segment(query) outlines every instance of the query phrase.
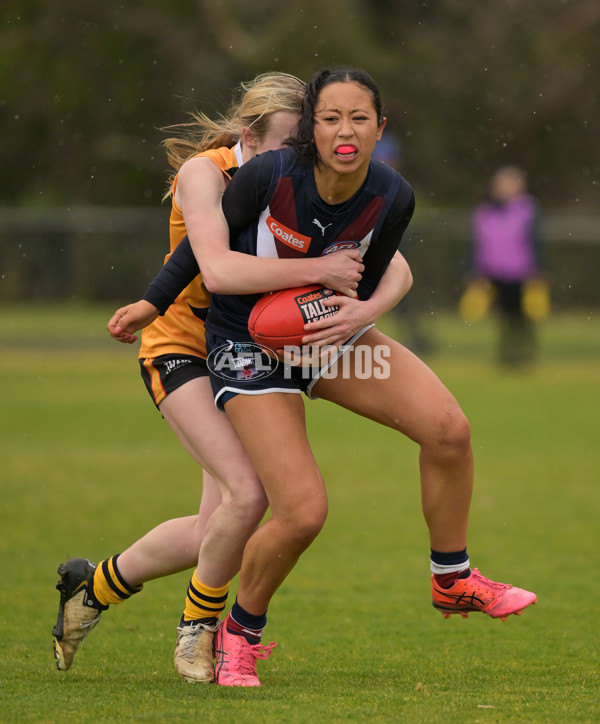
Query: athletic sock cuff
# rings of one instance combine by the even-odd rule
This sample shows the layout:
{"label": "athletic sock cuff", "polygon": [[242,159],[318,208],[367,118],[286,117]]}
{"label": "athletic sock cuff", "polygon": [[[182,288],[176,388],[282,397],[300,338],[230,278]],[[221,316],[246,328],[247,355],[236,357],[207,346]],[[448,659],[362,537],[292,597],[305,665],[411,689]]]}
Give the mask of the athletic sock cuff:
{"label": "athletic sock cuff", "polygon": [[94,598],[103,605],[107,606],[111,604],[116,604],[128,599],[132,595],[142,590],[142,586],[136,587],[130,586],[123,578],[119,572],[116,563],[118,554],[102,561],[98,566],[95,572],[93,582],[93,588]]}
{"label": "athletic sock cuff", "polygon": [[211,617],[212,618],[218,619],[225,608],[230,582],[220,587],[211,587],[201,582],[195,569],[187,589],[186,603],[183,615],[185,621],[195,621]]}
{"label": "athletic sock cuff", "polygon": [[470,563],[466,548],[462,550],[454,552],[441,552],[431,549],[430,564],[430,569],[433,574],[438,575],[442,575],[456,572],[460,572],[470,567]]}
{"label": "athletic sock cuff", "polygon": [[229,614],[235,622],[245,629],[260,632],[266,627],[267,621],[267,611],[260,615],[255,615],[248,612],[238,604],[236,599]]}
{"label": "athletic sock cuff", "polygon": [[126,582],[119,571],[117,561],[120,555],[121,554],[117,554],[112,557],[113,569],[114,573],[120,585],[131,595],[137,593],[143,589],[143,583],[136,587],[132,586]]}

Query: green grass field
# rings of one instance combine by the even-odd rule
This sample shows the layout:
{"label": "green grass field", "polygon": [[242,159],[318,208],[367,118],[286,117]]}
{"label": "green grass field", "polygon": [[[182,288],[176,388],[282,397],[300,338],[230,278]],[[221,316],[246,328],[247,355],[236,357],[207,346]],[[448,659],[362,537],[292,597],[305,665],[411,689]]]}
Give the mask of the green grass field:
{"label": "green grass field", "polygon": [[[279,643],[268,662],[258,662],[263,688],[248,690],[185,684],[171,664],[175,629],[184,601],[188,573],[147,584],[142,594],[104,614],[67,674],[54,669],[51,631],[57,611],[56,566],[69,555],[98,559],[119,551],[161,520],[195,511],[200,497],[200,473],[148,399],[139,377],[135,348],[114,344],[103,329],[111,309],[5,308],[0,308],[1,464],[0,541],[0,722],[8,722],[444,722],[599,722],[600,478],[600,314],[582,314],[552,317],[541,328],[541,359],[534,370],[505,372],[493,364],[494,328],[487,322],[470,328],[451,315],[427,319],[437,352],[427,360],[455,394],[471,420],[476,458],[476,489],[472,509],[469,549],[472,563],[489,576],[537,591],[538,605],[503,623],[483,616],[442,618],[430,605],[427,534],[420,510],[416,446],[395,433],[318,401],[307,405],[311,436],[331,497],[327,526],[273,600],[266,637]],[[403,324],[389,317],[382,324],[402,340]]]}

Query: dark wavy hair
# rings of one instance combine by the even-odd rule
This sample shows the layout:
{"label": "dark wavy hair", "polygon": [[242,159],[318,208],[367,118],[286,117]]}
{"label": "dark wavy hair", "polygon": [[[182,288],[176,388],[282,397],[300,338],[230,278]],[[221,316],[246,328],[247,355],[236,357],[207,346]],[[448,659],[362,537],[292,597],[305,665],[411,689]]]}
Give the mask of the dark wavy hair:
{"label": "dark wavy hair", "polygon": [[385,113],[379,89],[370,75],[364,70],[351,67],[338,67],[340,68],[318,70],[307,83],[302,108],[302,113],[297,128],[297,133],[293,143],[297,151],[300,160],[309,165],[315,165],[320,161],[314,139],[315,112],[321,91],[328,85],[338,82],[355,82],[362,86],[371,93],[379,125],[383,122]]}

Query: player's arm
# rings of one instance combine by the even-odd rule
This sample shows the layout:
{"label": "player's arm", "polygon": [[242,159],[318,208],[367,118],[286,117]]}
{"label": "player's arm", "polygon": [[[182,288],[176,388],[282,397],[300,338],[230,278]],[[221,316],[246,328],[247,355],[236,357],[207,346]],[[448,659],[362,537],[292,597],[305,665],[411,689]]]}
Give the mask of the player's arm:
{"label": "player's arm", "polygon": [[231,250],[229,244],[229,232],[231,217],[235,216],[235,225],[240,228],[256,219],[260,212],[259,202],[261,178],[270,182],[272,167],[263,159],[254,159],[240,168],[229,184],[222,206],[223,185],[218,183],[213,173],[223,174],[207,159],[201,157],[184,163],[178,174],[178,199],[185,221],[190,243],[203,277],[204,284],[211,293],[228,294],[250,294],[309,284],[322,284],[354,297],[363,267],[361,258],[355,250],[333,258],[284,259],[261,258]]}
{"label": "player's arm", "polygon": [[[259,293],[277,289],[315,283],[326,286],[354,297],[364,266],[357,252],[341,252],[326,258],[287,260],[259,258],[233,251],[229,247],[229,227],[221,205],[221,200],[226,184],[222,171],[207,157],[189,159],[179,170],[175,199],[183,212],[189,235],[178,244],[166,263],[149,285],[141,300],[117,310],[106,326],[115,340],[130,344],[138,340],[134,333],[149,324],[160,314],[164,314],[170,305],[200,272],[199,260],[202,265],[204,282],[209,291],[233,294]],[[195,253],[192,247],[191,237],[195,239]]]}
{"label": "player's arm", "polygon": [[364,256],[365,269],[357,290],[359,299],[365,300],[371,297],[384,274],[392,258],[398,249],[404,234],[412,217],[415,206],[415,199],[413,191],[409,184],[403,181],[387,214],[376,241],[371,243]]}
{"label": "player's arm", "polygon": [[341,296],[323,300],[325,306],[339,306],[339,310],[334,316],[304,325],[307,335],[301,342],[305,345],[336,345],[349,339],[366,326],[372,323],[396,306],[411,288],[413,280],[409,265],[400,253],[396,252],[392,258],[383,276],[371,297],[363,301]]}

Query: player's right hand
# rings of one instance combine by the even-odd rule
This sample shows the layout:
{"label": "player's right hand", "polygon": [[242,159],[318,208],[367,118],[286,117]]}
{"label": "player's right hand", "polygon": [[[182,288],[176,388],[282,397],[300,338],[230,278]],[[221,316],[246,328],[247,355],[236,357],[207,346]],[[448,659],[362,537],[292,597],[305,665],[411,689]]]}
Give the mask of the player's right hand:
{"label": "player's right hand", "polygon": [[343,250],[322,256],[323,275],[320,281],[324,286],[338,291],[347,296],[356,297],[356,290],[365,268],[361,258],[360,253],[356,248],[349,250]]}
{"label": "player's right hand", "polygon": [[116,341],[129,344],[135,342],[139,338],[133,333],[149,325],[159,314],[159,310],[152,304],[144,300],[139,300],[138,302],[128,305],[117,310],[110,319],[107,325],[108,332]]}

